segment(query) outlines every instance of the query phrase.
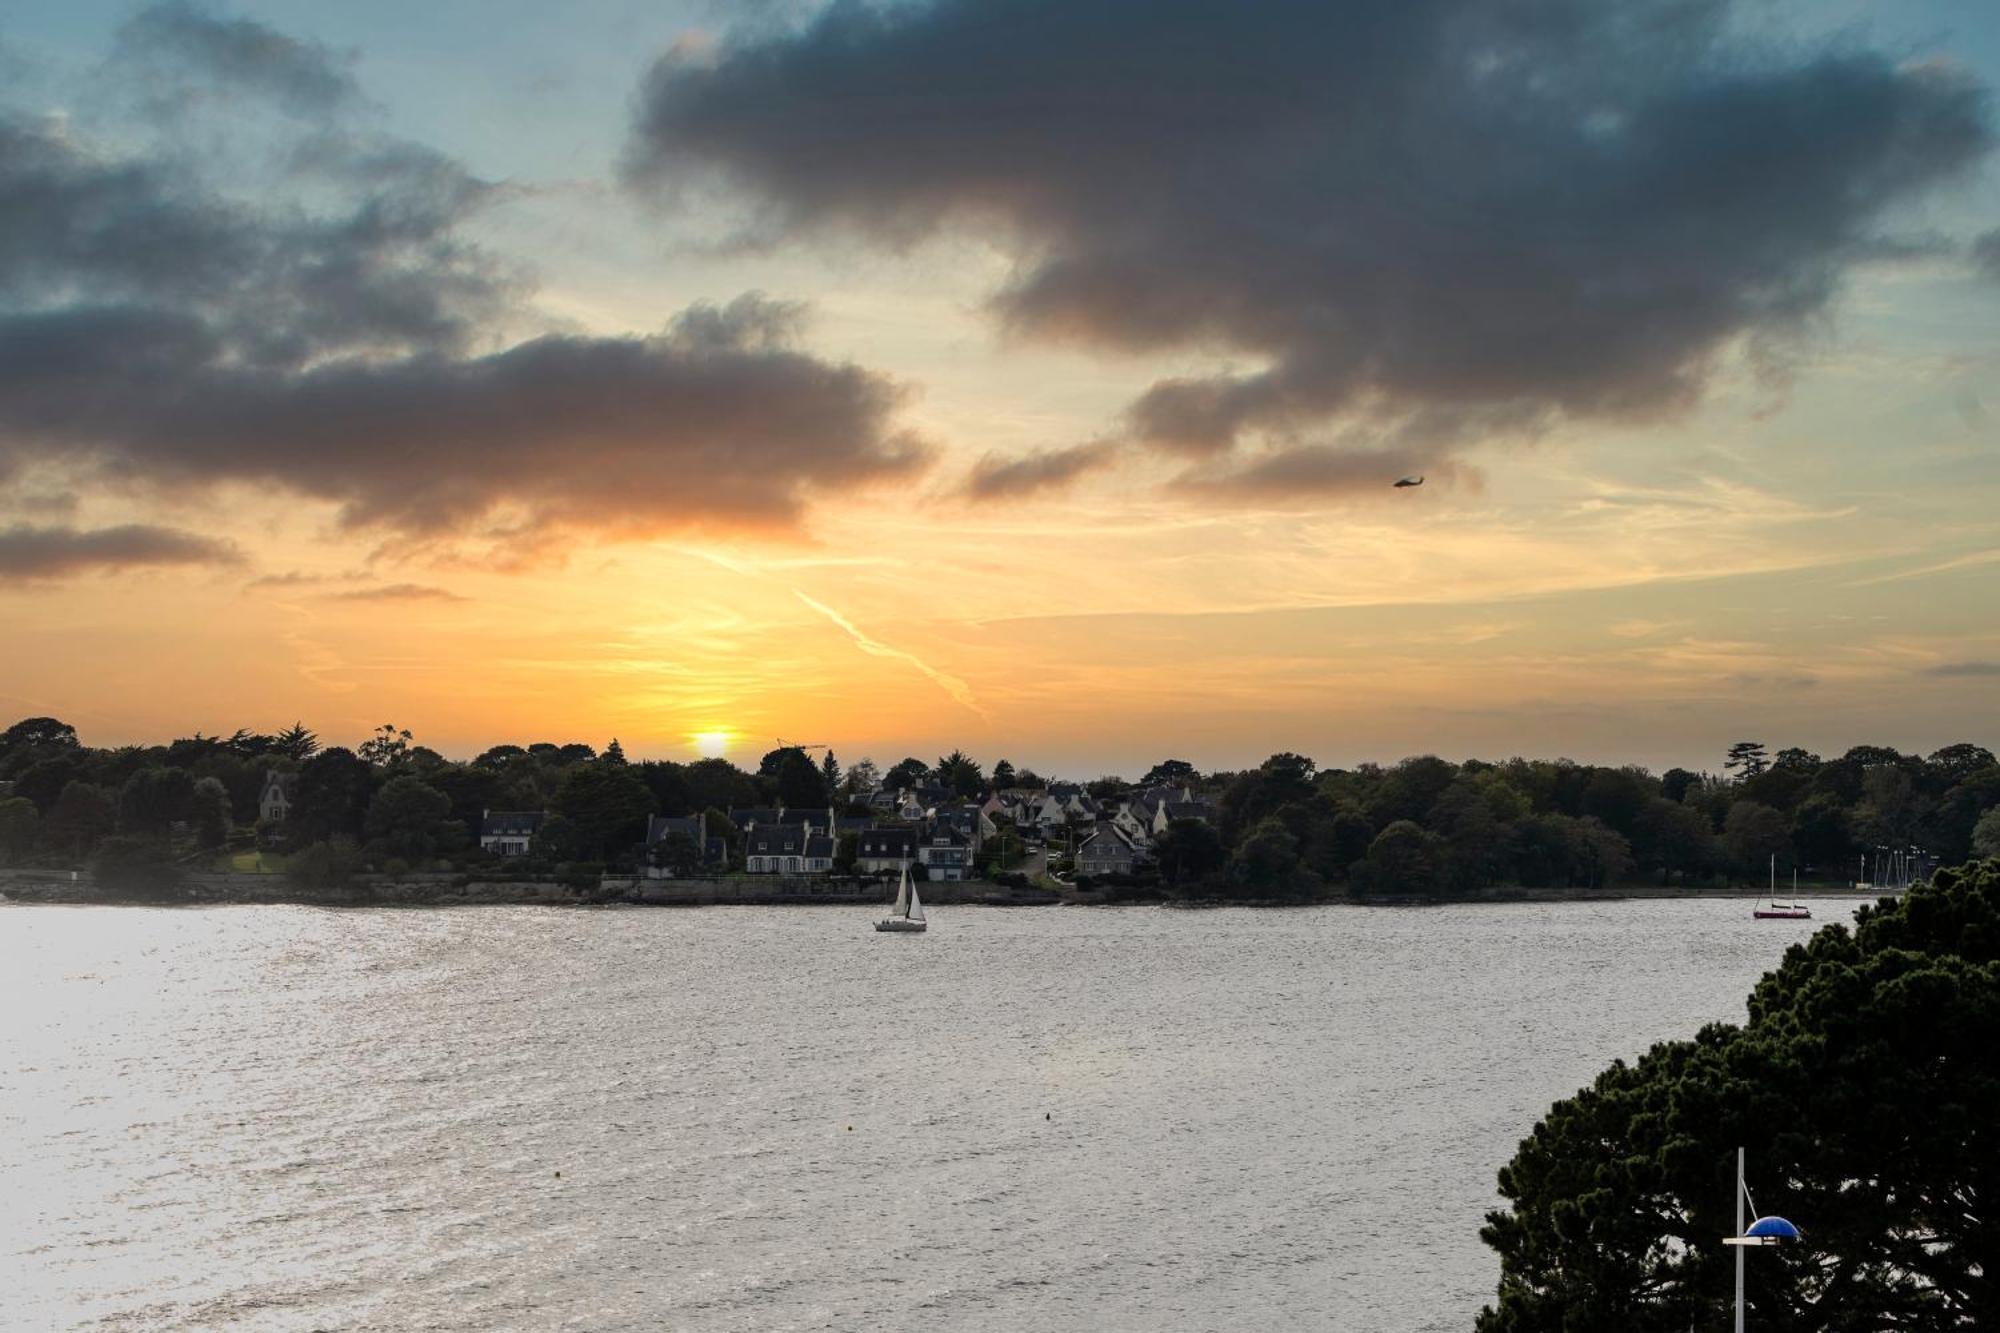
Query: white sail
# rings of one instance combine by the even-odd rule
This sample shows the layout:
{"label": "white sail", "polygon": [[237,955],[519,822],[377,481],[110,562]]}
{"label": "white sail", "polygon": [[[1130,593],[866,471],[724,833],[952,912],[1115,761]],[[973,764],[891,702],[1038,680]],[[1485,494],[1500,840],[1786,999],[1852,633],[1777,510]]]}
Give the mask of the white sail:
{"label": "white sail", "polygon": [[903,917],[910,914],[913,890],[908,864],[903,864],[898,892],[892,911],[891,916]]}
{"label": "white sail", "polygon": [[925,922],[925,916],[922,905],[913,882],[910,886],[907,916],[913,921],[920,923]]}

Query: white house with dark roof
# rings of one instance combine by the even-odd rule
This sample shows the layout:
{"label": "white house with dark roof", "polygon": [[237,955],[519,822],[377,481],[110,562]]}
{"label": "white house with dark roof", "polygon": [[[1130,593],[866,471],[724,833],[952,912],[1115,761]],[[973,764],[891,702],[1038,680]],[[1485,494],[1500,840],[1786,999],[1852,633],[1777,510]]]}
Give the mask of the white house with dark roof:
{"label": "white house with dark roof", "polygon": [[516,856],[529,854],[533,838],[547,817],[545,811],[500,811],[484,810],[482,814],[479,842],[482,850],[501,856]]}
{"label": "white house with dark roof", "polygon": [[745,869],[751,873],[786,874],[826,874],[832,871],[836,844],[830,834],[814,831],[807,822],[760,825],[745,836]]}
{"label": "white house with dark roof", "polygon": [[958,882],[972,877],[974,850],[970,838],[948,827],[937,827],[924,834],[918,841],[917,861],[928,869],[928,879]]}
{"label": "white house with dark roof", "polygon": [[857,838],[856,869],[865,873],[875,874],[899,871],[901,865],[916,860],[917,830],[909,827],[874,827],[862,831]]}

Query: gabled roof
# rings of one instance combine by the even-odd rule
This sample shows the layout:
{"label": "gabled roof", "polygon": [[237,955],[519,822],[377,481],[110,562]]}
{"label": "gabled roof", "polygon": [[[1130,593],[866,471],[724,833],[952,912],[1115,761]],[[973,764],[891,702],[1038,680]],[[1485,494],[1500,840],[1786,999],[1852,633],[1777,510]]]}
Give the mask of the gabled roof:
{"label": "gabled roof", "polygon": [[740,830],[747,829],[753,825],[763,825],[779,822],[780,811],[773,807],[742,807],[728,810],[729,821]]}
{"label": "gabled roof", "polygon": [[808,840],[808,832],[802,824],[761,824],[746,836],[745,856],[805,855],[804,848]]}
{"label": "gabled roof", "polygon": [[893,828],[879,827],[862,831],[858,839],[857,855],[863,857],[885,857],[892,856],[906,858],[911,855],[916,844],[916,830],[907,827]]}
{"label": "gabled roof", "polygon": [[481,822],[481,837],[502,837],[533,836],[547,817],[546,811],[486,811]]}
{"label": "gabled roof", "polygon": [[703,838],[703,825],[705,821],[703,816],[670,817],[654,815],[649,818],[644,842],[649,846],[675,834],[684,835],[699,846]]}

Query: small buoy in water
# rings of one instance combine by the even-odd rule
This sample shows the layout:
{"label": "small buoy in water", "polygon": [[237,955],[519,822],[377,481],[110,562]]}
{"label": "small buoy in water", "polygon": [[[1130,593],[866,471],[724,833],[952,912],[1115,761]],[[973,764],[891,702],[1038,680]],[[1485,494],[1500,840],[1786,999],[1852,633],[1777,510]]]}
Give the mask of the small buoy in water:
{"label": "small buoy in water", "polygon": [[848,1132],[852,1132],[853,1127],[850,1123],[846,1128]]}
{"label": "small buoy in water", "polygon": [[1052,1113],[1045,1112],[1045,1120],[1052,1120]]}
{"label": "small buoy in water", "polygon": [[554,1172],[555,1178],[561,1178],[562,1173],[559,1170]]}

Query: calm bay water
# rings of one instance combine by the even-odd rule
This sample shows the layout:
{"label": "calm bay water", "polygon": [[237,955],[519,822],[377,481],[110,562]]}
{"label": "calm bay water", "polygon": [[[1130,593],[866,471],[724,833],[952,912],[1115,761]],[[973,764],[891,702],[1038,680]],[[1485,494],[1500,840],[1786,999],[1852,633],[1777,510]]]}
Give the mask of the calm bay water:
{"label": "calm bay water", "polygon": [[1822,902],[1817,923],[1751,922],[1746,899],[1429,908],[1218,911],[933,908],[927,937],[876,936],[863,909],[325,911],[0,907],[0,1328],[11,1330],[1102,1330],[1466,1330],[1498,1271],[1476,1235],[1499,1167],[1547,1106],[1609,1063],[1714,1019],[1740,1019],[1748,987],[1816,924],[1848,919],[1853,903]]}

